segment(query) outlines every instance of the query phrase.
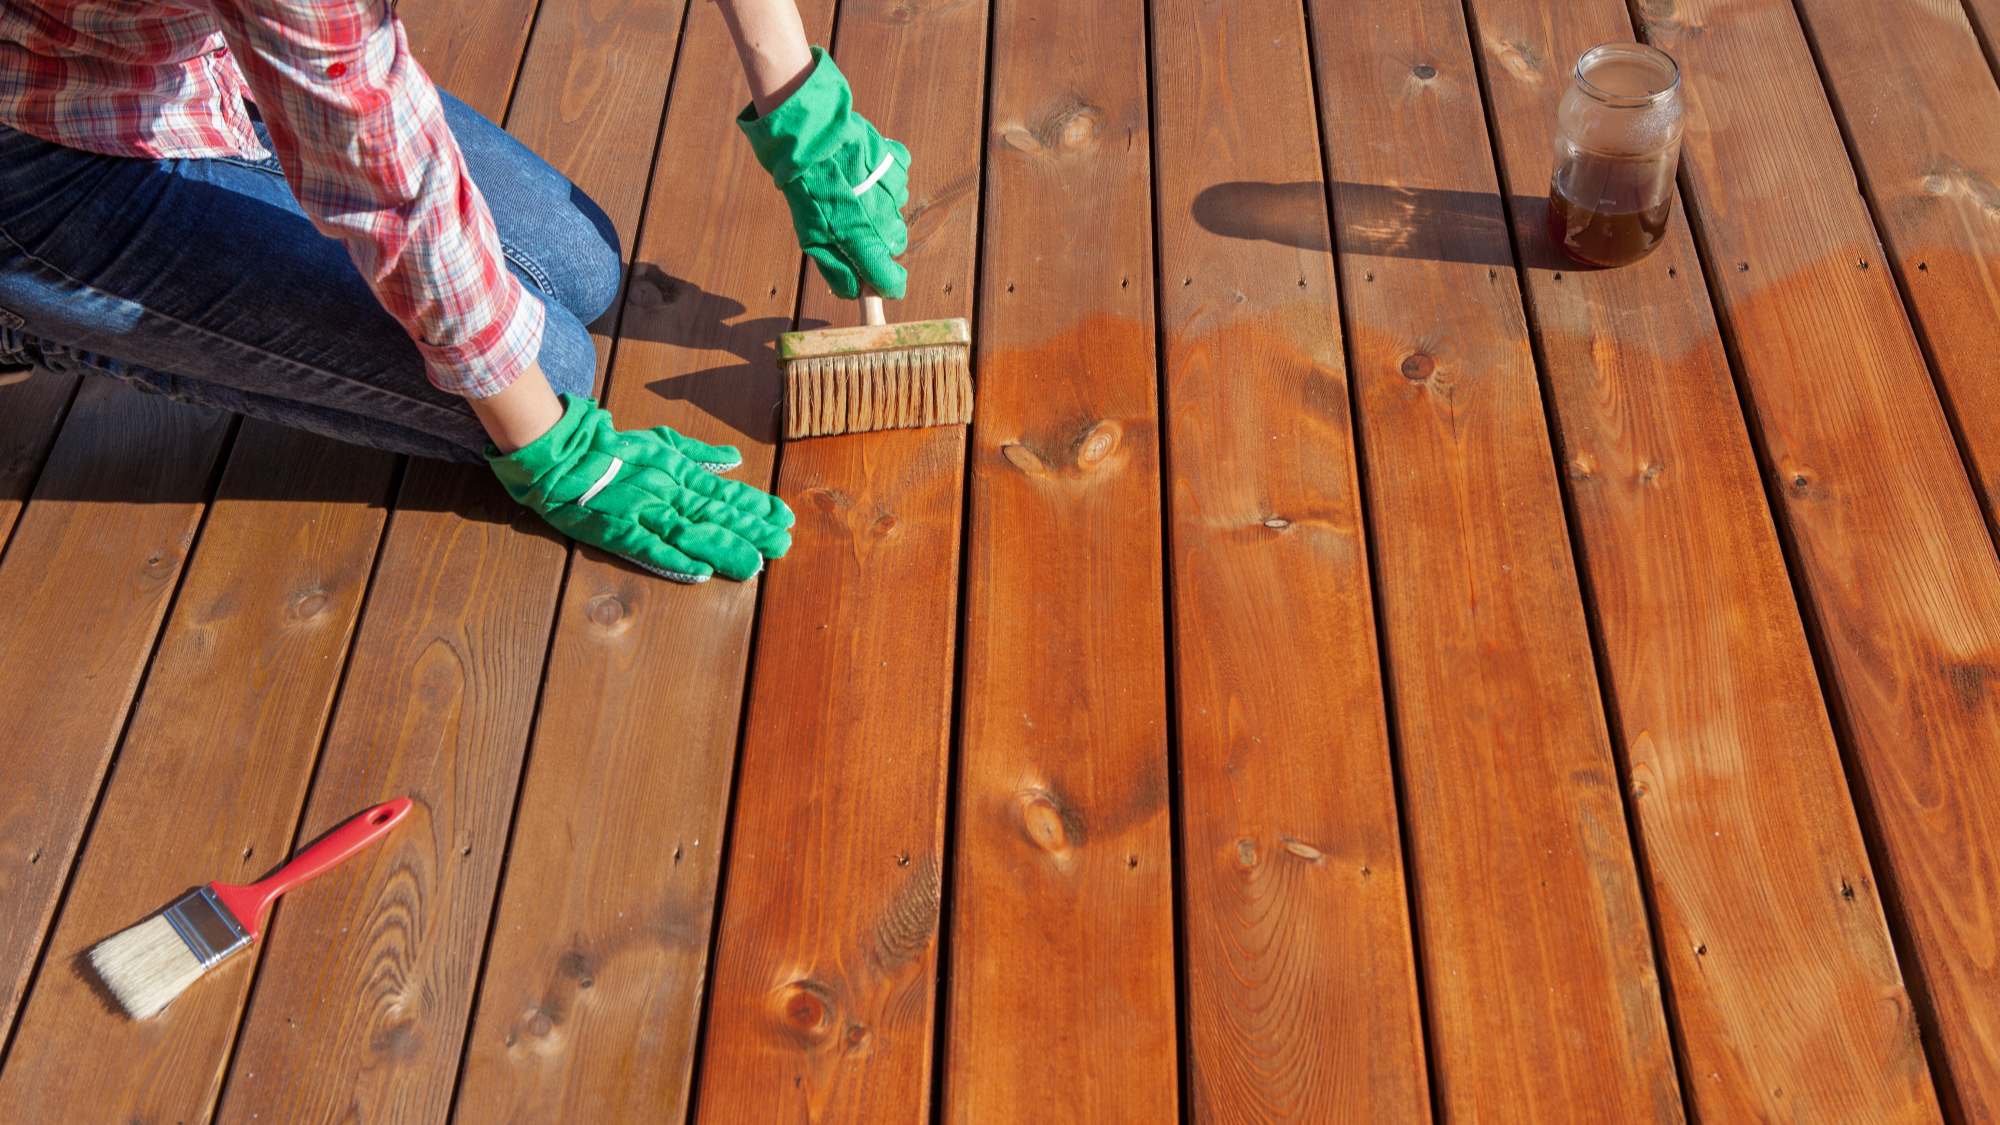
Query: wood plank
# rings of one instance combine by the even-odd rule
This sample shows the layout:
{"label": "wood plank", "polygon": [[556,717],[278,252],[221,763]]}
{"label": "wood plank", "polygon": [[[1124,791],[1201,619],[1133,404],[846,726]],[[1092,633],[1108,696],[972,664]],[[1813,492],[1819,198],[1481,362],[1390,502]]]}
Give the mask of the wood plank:
{"label": "wood plank", "polygon": [[1430,0],[1375,9],[1378,19],[1353,20],[1344,5],[1321,0],[1310,9],[1353,375],[1410,842],[1435,1092],[1442,1116],[1678,1120],[1680,1100],[1614,759],[1611,754],[1464,19],[1458,2]]}
{"label": "wood plank", "polygon": [[1800,0],[1798,10],[1822,67],[1824,84],[1848,137],[1854,163],[1951,416],[1991,527],[2000,528],[2000,426],[2000,346],[2000,143],[2000,91],[1962,7],[1944,0],[1899,0],[1862,6],[1817,0]]}
{"label": "wood plank", "polygon": [[433,81],[491,120],[502,121],[508,113],[510,98],[541,0],[422,0],[397,5],[413,55]]}
{"label": "wood plank", "polygon": [[1783,0],[1683,0],[1672,9],[1640,13],[1645,34],[1702,80],[1688,83],[1689,121],[1682,175],[1768,473],[1843,737],[1892,920],[1906,931],[1904,974],[1920,1010],[1946,1108],[1976,1121],[2000,1113],[2000,827],[2000,565],[1874,231],[1792,7]]}
{"label": "wood plank", "polygon": [[[62,1120],[86,1105],[109,1120],[200,1121],[209,1117],[251,976],[254,950],[215,972],[154,1020],[134,1022],[110,1004],[82,964],[89,946],[207,879],[251,882],[287,855],[384,522],[395,461],[385,455],[256,422],[244,423],[119,756],[0,1084],[0,1121]],[[79,1060],[115,1060],[119,1081],[107,1086],[102,1068]]]}
{"label": "wood plank", "polygon": [[[382,795],[414,795],[422,807],[388,842],[289,903],[269,940],[219,1109],[222,1120],[315,1120],[342,1115],[433,1120],[445,1116],[452,1092],[567,550],[566,544],[506,497],[484,468],[418,462],[406,476],[302,829],[309,838]],[[513,129],[601,204],[629,245],[668,78],[660,58],[671,58],[681,21],[679,2],[596,4],[568,0],[543,12],[522,71],[518,102],[540,108]],[[563,95],[579,88],[594,92],[588,100]]]}
{"label": "wood plank", "polygon": [[1692,1110],[1705,1119],[1927,1120],[1939,1112],[1838,752],[1686,218],[1677,205],[1664,244],[1640,264],[1616,270],[1580,270],[1559,260],[1544,231],[1555,114],[1575,59],[1593,44],[1631,39],[1632,27],[1620,1],[1474,0],[1475,30],[1523,271],[1529,310],[1558,424],[1560,450],[1641,839]]}
{"label": "wood plank", "polygon": [[1180,758],[1191,1097],[1198,1120],[1417,1120],[1429,1114],[1422,1028],[1383,695],[1303,13],[1298,6],[1155,0],[1152,25],[1162,295]]}
{"label": "wood plank", "polygon": [[214,466],[231,426],[228,416],[143,393],[105,377],[85,379],[0,563],[0,606],[8,606],[9,625],[0,632],[0,713],[9,716],[8,736],[0,741],[0,817],[0,1028],[11,1027],[125,719],[204,511]]}
{"label": "wood plank", "polygon": [[954,849],[944,1115],[953,1121],[1084,1120],[1166,1121],[1178,1113],[1178,1081],[1160,491],[1144,12],[1136,5],[1075,5],[1046,0],[1005,0],[995,5],[976,361],[978,404],[972,444],[961,760]]}
{"label": "wood plank", "polygon": [[[677,586],[587,550],[578,553],[565,589],[542,710],[462,1083],[459,1112],[466,1120],[681,1118],[687,1102],[758,582]],[[785,207],[730,118],[748,94],[719,8],[698,3],[689,14],[607,400],[622,427],[669,425],[700,439],[738,443],[746,462],[730,476],[762,487],[771,482],[779,389],[770,343],[793,323],[800,258]],[[831,21],[830,1],[803,6],[809,34],[824,35]]]}
{"label": "wood plank", "polygon": [[[966,429],[954,426],[795,441],[784,447],[778,490],[799,514],[792,553],[767,578],[729,848],[728,877],[705,1034],[699,1105],[739,1120],[928,1121],[952,710]],[[977,233],[987,7],[953,0],[846,0],[835,46],[849,65],[857,106],[914,152],[909,296],[890,315],[901,322],[965,315],[972,301]],[[806,321],[855,324],[859,313],[812,273],[801,309]]]}
{"label": "wood plank", "polygon": [[78,376],[40,371],[26,381],[0,388],[0,559],[4,559],[4,551],[12,531],[40,473],[76,390]]}

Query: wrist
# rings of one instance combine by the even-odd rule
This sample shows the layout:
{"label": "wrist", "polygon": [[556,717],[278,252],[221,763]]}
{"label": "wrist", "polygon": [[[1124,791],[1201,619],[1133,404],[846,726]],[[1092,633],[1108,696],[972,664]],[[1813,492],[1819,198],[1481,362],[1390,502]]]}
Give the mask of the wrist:
{"label": "wrist", "polygon": [[563,405],[538,365],[532,365],[504,389],[495,395],[467,399],[493,444],[504,454],[512,453],[547,433],[564,415]]}
{"label": "wrist", "polygon": [[742,64],[758,114],[763,115],[780,105],[809,77],[815,65],[795,0],[718,0]]}

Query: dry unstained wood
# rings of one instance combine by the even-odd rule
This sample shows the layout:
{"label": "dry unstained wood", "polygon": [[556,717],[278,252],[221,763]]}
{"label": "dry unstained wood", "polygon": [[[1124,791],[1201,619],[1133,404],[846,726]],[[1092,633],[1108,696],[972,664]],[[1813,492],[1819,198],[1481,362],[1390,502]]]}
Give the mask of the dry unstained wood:
{"label": "dry unstained wood", "polygon": [[1587,573],[1653,901],[1693,1109],[1706,1119],[1925,1120],[1939,1112],[1834,738],[1685,216],[1676,204],[1663,245],[1641,263],[1615,270],[1583,270],[1563,261],[1543,230],[1555,115],[1574,61],[1590,45],[1632,37],[1621,0],[1473,0],[1478,45],[1545,375],[1557,412],[1560,453]]}
{"label": "dry unstained wood", "polygon": [[[466,1120],[680,1118],[686,1106],[758,583],[677,586],[587,550],[577,554],[566,586],[511,858],[471,1038],[459,1105]],[[689,13],[607,399],[622,428],[668,425],[700,439],[738,444],[746,462],[729,476],[762,487],[771,481],[780,382],[770,343],[792,324],[800,257],[784,205],[730,119],[748,92],[718,8],[698,3]],[[806,4],[807,30],[822,40],[832,17],[830,2]]]}
{"label": "dry unstained wood", "polygon": [[1462,9],[1455,0],[1378,6],[1362,21],[1346,5],[1316,1],[1311,10],[1347,319],[1408,828],[1435,1087],[1442,1115],[1635,1121],[1679,1119],[1680,1098],[1616,770],[1606,730]]}
{"label": "dry unstained wood", "polygon": [[1850,139],[1851,154],[1931,360],[1940,390],[1957,426],[1990,526],[2000,526],[2000,362],[2000,93],[1963,8],[1947,0],[1891,0],[1865,5],[1799,0],[1799,11],[1817,48],[1827,90]]}
{"label": "dry unstained wood", "polygon": [[[778,489],[799,514],[792,551],[766,578],[710,1003],[699,1102],[705,1116],[747,1121],[799,1118],[887,1123],[928,1121],[957,607],[965,428],[947,427],[787,442]],[[852,65],[856,105],[914,152],[909,296],[890,313],[899,323],[964,315],[970,310],[977,232],[986,6],[945,0],[846,0],[835,46]],[[802,309],[802,320],[852,324],[859,312],[812,274]]]}
{"label": "dry unstained wood", "polygon": [[[254,881],[286,857],[381,532],[394,461],[385,455],[249,421],[239,435],[125,740],[0,1082],[0,1121],[69,1120],[84,1106],[108,1120],[200,1121],[209,1116],[255,960],[255,948],[206,977],[156,1019],[135,1023],[114,1007],[81,963],[87,948],[202,881]],[[106,1084],[104,1070],[82,1059],[116,1060],[117,1082]]]}
{"label": "dry unstained wood", "polygon": [[1639,10],[1643,31],[1691,73],[1682,177],[1767,470],[1844,741],[1890,912],[1906,934],[1904,976],[1926,1017],[1931,1061],[1946,1078],[1939,1094],[1976,1121],[2000,1111],[2000,763],[2000,564],[1862,199],[1794,11],[1784,0],[1683,0],[1675,6]]}
{"label": "dry unstained wood", "polygon": [[1075,5],[1046,0],[1002,0],[994,8],[977,347],[960,772],[954,847],[945,1116],[953,1121],[1170,1120],[1178,1101],[1159,461],[1144,13],[1137,5]]}
{"label": "dry unstained wood", "polygon": [[111,756],[203,512],[214,465],[230,425],[227,416],[137,391],[107,378],[84,379],[0,563],[0,600],[8,621],[0,633],[0,713],[8,717],[0,748],[0,827],[0,1032],[11,1026]]}
{"label": "dry unstained wood", "polygon": [[[351,1113],[368,1118],[441,1119],[450,1103],[556,602],[567,545],[533,515],[510,502],[484,468],[412,463],[400,496],[302,829],[308,838],[380,798],[408,794],[422,806],[390,839],[290,901],[270,938],[219,1110],[222,1120],[316,1120]],[[518,104],[537,107],[512,129],[601,204],[628,245],[635,225],[653,141],[680,19],[677,5],[549,0],[523,65]]]}
{"label": "dry unstained wood", "polygon": [[1198,1120],[1418,1120],[1429,1114],[1421,1023],[1346,379],[1302,9],[1277,5],[1155,0],[1152,23],[1160,237],[1179,733],[1184,817],[1181,850],[1192,1108]]}

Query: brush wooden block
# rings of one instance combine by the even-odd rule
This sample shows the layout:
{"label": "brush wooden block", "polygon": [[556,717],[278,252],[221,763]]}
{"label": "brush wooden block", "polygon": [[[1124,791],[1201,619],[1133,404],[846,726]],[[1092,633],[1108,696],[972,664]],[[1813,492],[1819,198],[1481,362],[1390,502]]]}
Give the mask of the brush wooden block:
{"label": "brush wooden block", "polygon": [[777,348],[786,373],[786,435],[788,439],[886,429],[970,423],[973,400],[969,362],[969,324],[963,317],[903,324],[875,324],[781,334]]}

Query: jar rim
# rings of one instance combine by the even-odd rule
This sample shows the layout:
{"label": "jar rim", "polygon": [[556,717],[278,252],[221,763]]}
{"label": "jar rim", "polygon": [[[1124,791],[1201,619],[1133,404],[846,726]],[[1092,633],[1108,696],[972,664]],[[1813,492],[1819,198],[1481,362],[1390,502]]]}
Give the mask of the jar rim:
{"label": "jar rim", "polygon": [[[1681,72],[1675,60],[1665,52],[1648,44],[1633,42],[1609,42],[1592,47],[1579,56],[1573,72],[1573,77],[1578,86],[1592,98],[1606,105],[1619,108],[1637,108],[1653,105],[1677,92],[1681,83]],[[1658,90],[1643,95],[1617,94],[1592,83],[1585,73],[1591,65],[1613,53],[1634,56],[1663,66],[1669,81]]]}

